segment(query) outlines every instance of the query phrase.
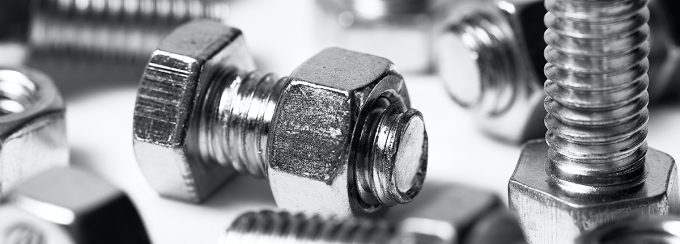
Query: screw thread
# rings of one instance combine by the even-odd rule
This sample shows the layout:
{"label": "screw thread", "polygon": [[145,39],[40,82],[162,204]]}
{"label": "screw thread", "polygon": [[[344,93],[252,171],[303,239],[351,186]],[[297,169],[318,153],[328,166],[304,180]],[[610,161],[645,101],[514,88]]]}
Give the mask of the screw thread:
{"label": "screw thread", "polygon": [[239,172],[257,177],[263,177],[267,175],[267,143],[269,130],[278,100],[287,82],[287,78],[278,79],[275,75],[258,72],[246,72],[233,69],[225,69],[223,73],[217,73],[206,93],[201,112],[201,118],[199,126],[199,149],[204,160],[210,162],[216,162],[225,166],[231,166]]}
{"label": "screw thread", "polygon": [[[454,100],[463,107],[474,107],[491,116],[503,114],[512,107],[518,88],[520,76],[516,52],[509,37],[503,30],[500,25],[502,21],[488,14],[476,14],[465,17],[448,28],[447,32],[451,33],[469,49],[474,57],[469,57],[476,60],[480,75],[479,83],[472,87],[463,83],[468,81],[459,81],[457,77],[443,77],[449,86]],[[452,67],[441,67],[447,69]]]}
{"label": "screw thread", "polygon": [[545,67],[545,73],[548,78],[544,85],[547,96],[544,105],[548,113],[544,120],[547,127],[546,140],[550,148],[548,152],[549,159],[547,171],[564,186],[614,186],[625,189],[640,184],[644,171],[644,161],[647,148],[646,143],[648,113],[647,106],[649,98],[646,90],[649,82],[647,74],[649,49],[647,41],[649,34],[647,0],[612,0],[602,1],[546,0],[547,13],[544,21],[548,29],[544,36],[548,47],[544,50],[548,63]]}
{"label": "screw thread", "polygon": [[422,186],[427,171],[428,142],[423,119],[421,113],[414,109],[408,108],[401,102],[392,102],[385,98],[380,98],[374,103],[373,110],[369,113],[363,126],[356,165],[356,182],[359,195],[364,204],[371,206],[379,205],[390,206],[411,202],[419,192]]}
{"label": "screw thread", "polygon": [[146,61],[165,35],[177,26],[191,19],[204,18],[218,20],[223,22],[228,10],[227,4],[219,1],[181,0],[61,0],[57,1],[39,1],[33,9],[29,38],[29,43],[34,51],[48,53],[53,56],[76,57],[92,57],[105,60]]}
{"label": "screw thread", "polygon": [[389,243],[395,232],[394,228],[383,222],[377,222],[364,219],[346,219],[324,218],[317,215],[309,216],[302,214],[292,214],[284,211],[276,212],[265,210],[258,212],[248,212],[238,217],[232,224],[220,237],[218,243],[283,243],[294,242],[317,243]]}

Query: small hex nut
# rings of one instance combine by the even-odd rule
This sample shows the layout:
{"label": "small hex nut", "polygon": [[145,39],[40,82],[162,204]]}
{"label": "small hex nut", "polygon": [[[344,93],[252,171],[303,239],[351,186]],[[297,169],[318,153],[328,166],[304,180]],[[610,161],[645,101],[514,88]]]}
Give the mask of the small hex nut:
{"label": "small hex nut", "polygon": [[437,191],[434,198],[420,198],[408,205],[401,206],[391,213],[398,212],[404,216],[397,233],[401,233],[403,240],[418,240],[413,242],[405,241],[400,243],[449,243],[472,244],[490,244],[525,243],[524,235],[518,221],[514,215],[508,211],[500,197],[492,192],[464,185],[446,185],[441,191]]}
{"label": "small hex nut", "polygon": [[0,67],[0,196],[5,193],[8,189],[34,174],[49,168],[57,166],[67,166],[69,161],[68,144],[66,138],[65,111],[65,105],[57,89],[49,78],[38,72],[26,68],[14,67]]}
{"label": "small hex nut", "polygon": [[148,237],[143,223],[135,207],[128,197],[121,191],[94,176],[75,169],[63,168],[59,167],[45,171],[25,181],[11,190],[0,202],[0,243],[34,243],[75,244],[96,243],[111,244],[118,243],[141,244],[151,243]]}
{"label": "small hex nut", "polygon": [[360,200],[355,182],[355,153],[360,151],[357,147],[364,119],[370,111],[372,103],[380,98],[387,97],[393,102],[401,102],[410,109],[409,97],[402,77],[395,69],[393,63],[384,58],[337,48],[330,48],[322,51],[305,62],[292,72],[287,85],[280,98],[274,115],[267,149],[269,154],[268,176],[273,194],[278,206],[292,210],[327,214],[339,216],[353,216],[380,213],[382,208],[374,208],[364,205]]}
{"label": "small hex nut", "polygon": [[552,183],[551,176],[546,173],[545,165],[548,147],[544,140],[534,140],[527,142],[524,146],[517,166],[509,182],[508,188],[510,209],[517,214],[530,244],[551,243],[572,243],[583,232],[594,228],[604,223],[629,216],[644,215],[666,215],[680,212],[680,197],[678,191],[677,170],[673,159],[668,155],[650,148],[647,152],[645,167],[646,173],[644,183],[628,191],[609,194],[576,194],[565,191]]}
{"label": "small hex nut", "polygon": [[484,0],[461,0],[451,5],[447,12],[447,16],[437,30],[436,46],[437,50],[437,71],[454,101],[470,111],[474,119],[483,131],[502,140],[517,143],[540,137],[546,132],[541,119],[547,114],[541,105],[544,98],[543,84],[546,79],[542,69],[546,63],[543,53],[546,45],[542,38],[546,28],[541,20],[546,13],[543,1],[535,0],[510,0],[506,1]]}

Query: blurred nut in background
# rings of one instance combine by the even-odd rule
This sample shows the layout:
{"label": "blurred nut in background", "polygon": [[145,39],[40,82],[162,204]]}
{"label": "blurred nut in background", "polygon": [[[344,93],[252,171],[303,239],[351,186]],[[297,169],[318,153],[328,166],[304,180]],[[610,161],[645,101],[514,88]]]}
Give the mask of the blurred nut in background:
{"label": "blurred nut in background", "polygon": [[[544,56],[546,44],[542,37],[546,29],[542,19],[547,12],[544,6],[544,1],[536,0],[462,0],[452,4],[436,34],[437,71],[454,101],[469,110],[474,119],[485,132],[502,140],[520,144],[530,139],[541,138],[546,131],[542,121],[546,113],[542,106],[544,98],[543,85],[546,79],[543,69],[547,62]],[[680,49],[679,44],[680,30],[677,19],[670,13],[679,9],[677,1],[667,0],[652,0],[650,3],[651,19],[649,23],[651,31],[650,42],[651,46],[649,75],[650,79],[649,91],[651,100],[658,100],[666,96],[671,96],[680,92],[680,82],[676,82],[680,76]]]}
{"label": "blurred nut in background", "polygon": [[35,173],[51,167],[68,164],[69,153],[66,137],[65,112],[65,105],[58,91],[49,78],[42,74],[25,68],[0,68],[0,164],[0,195],[25,178]]}
{"label": "blurred nut in background", "polygon": [[1,200],[0,211],[0,242],[9,244],[22,243],[69,244],[89,244],[93,243],[106,244],[147,244],[151,243],[148,237],[143,223],[135,207],[126,194],[96,177],[74,169],[66,168],[55,168],[37,175],[16,186]]}
{"label": "blurred nut in background", "polygon": [[316,0],[319,11],[317,34],[323,46],[336,46],[385,57],[399,65],[399,70],[406,73],[421,72],[429,72],[432,68],[432,28],[438,17],[438,13],[447,2],[442,0]]}

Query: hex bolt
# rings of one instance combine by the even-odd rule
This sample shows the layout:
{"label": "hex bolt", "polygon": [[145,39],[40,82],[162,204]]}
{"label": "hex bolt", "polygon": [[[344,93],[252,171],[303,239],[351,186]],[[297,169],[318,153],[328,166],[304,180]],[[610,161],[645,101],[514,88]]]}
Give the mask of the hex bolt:
{"label": "hex bolt", "polygon": [[646,89],[649,81],[647,76],[649,47],[647,41],[649,34],[647,0],[613,1],[548,0],[544,3],[549,12],[545,15],[545,23],[548,28],[544,36],[547,44],[545,73],[548,78],[545,84],[546,97],[544,105],[548,113],[544,120],[548,130],[544,140],[531,141],[525,144],[516,169],[509,183],[509,207],[517,213],[530,243],[571,243],[579,233],[609,221],[631,215],[664,215],[680,211],[680,200],[677,193],[677,171],[674,161],[670,156],[647,147],[648,95]]}
{"label": "hex bolt", "polygon": [[[541,86],[546,79],[543,69],[546,64],[543,52],[546,46],[542,34],[547,30],[541,21],[547,12],[541,0],[487,0],[483,1],[471,0],[462,0],[453,4],[447,12],[447,18],[437,31],[436,43],[437,51],[437,71],[453,100],[461,106],[467,109],[482,130],[494,137],[513,143],[522,143],[528,140],[540,138],[545,132],[542,121],[546,114],[542,105],[545,95]],[[675,20],[667,12],[677,8],[675,1],[661,0],[652,0],[650,4],[651,18],[649,24],[651,28],[651,46],[649,75],[651,79],[649,94],[652,100],[659,100],[673,93],[675,89],[671,81],[677,78],[679,73],[675,71],[680,64],[680,41],[674,33],[680,32],[672,27]]]}
{"label": "hex bolt", "polygon": [[115,243],[146,244],[151,243],[142,220],[135,206],[125,193],[97,177],[76,169],[71,168],[57,167],[42,172],[17,185],[5,196],[0,201],[0,242],[9,244],[36,243],[83,244],[96,243]]}
{"label": "hex bolt", "polygon": [[361,218],[331,218],[327,216],[304,214],[293,214],[283,211],[277,212],[268,210],[245,213],[235,219],[227,230],[221,233],[218,243],[277,243],[286,240],[309,243],[448,243],[471,244],[514,244],[525,243],[524,235],[515,216],[510,213],[496,194],[464,185],[445,185],[431,198],[418,198],[410,205],[401,206],[398,210],[390,213],[398,213],[398,217],[390,216],[385,220],[369,220]]}
{"label": "hex bolt", "polygon": [[203,18],[225,21],[228,14],[228,4],[220,0],[53,0],[34,0],[28,1],[11,0],[0,3],[0,24],[0,40],[0,47],[14,53],[0,58],[0,63],[12,65],[26,65],[40,70],[50,75],[65,92],[76,93],[84,89],[113,86],[126,82],[133,83],[137,81],[149,56],[161,39],[175,27],[192,19]]}
{"label": "hex bolt", "polygon": [[[391,206],[410,202],[420,189],[425,176],[427,153],[427,139],[422,115],[417,110],[410,108],[403,80],[393,69],[393,65],[386,59],[336,48],[326,49],[304,63],[289,77],[280,78],[254,70],[253,61],[245,47],[240,30],[208,21],[195,21],[180,27],[165,38],[150,60],[139,87],[134,119],[134,146],[138,161],[149,182],[162,196],[197,202],[204,200],[236,172],[257,177],[268,177],[278,206],[307,210],[322,210],[340,215],[380,213],[381,206]],[[355,91],[341,91],[353,86],[364,87],[376,85],[363,91],[371,94],[356,94],[362,97],[355,104],[348,101],[358,98],[342,98]],[[315,188],[315,182],[322,182],[334,196]],[[310,198],[320,196],[334,203],[328,206]],[[306,195],[292,198],[293,193]],[[293,180],[282,180],[292,176]]]}

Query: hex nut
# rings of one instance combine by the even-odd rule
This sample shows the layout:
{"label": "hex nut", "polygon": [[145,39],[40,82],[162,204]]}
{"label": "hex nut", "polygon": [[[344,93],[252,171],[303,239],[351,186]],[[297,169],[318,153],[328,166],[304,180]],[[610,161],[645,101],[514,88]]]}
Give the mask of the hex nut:
{"label": "hex nut", "polygon": [[224,26],[216,22],[208,21],[194,21],[181,26],[164,38],[157,50],[152,55],[140,82],[134,113],[133,143],[136,157],[141,169],[149,183],[160,195],[188,201],[199,202],[206,198],[234,174],[234,168],[223,167],[198,155],[198,140],[199,116],[196,111],[200,111],[201,101],[198,97],[207,90],[214,76],[223,75],[220,72],[231,67],[241,70],[250,71],[254,70],[254,61],[247,51],[241,30]]}
{"label": "hex nut", "polygon": [[[318,34],[320,47],[335,46],[388,58],[399,66],[400,71],[406,73],[422,73],[431,72],[433,60],[432,39],[433,39],[432,28],[440,17],[442,8],[448,2],[439,0],[421,0],[417,1],[407,0],[384,1],[378,0],[357,1],[337,0],[316,0],[316,30]],[[400,40],[396,42],[392,40]]]}
{"label": "hex nut", "polygon": [[355,181],[357,152],[361,152],[358,146],[365,120],[372,108],[372,104],[380,98],[385,98],[394,103],[403,103],[405,107],[410,108],[409,96],[402,77],[391,62],[384,58],[337,48],[329,48],[310,58],[291,73],[289,83],[280,97],[274,116],[267,149],[269,156],[268,176],[274,197],[279,207],[300,211],[323,213],[340,216],[359,216],[369,214],[380,214],[382,208],[366,204],[361,201]]}
{"label": "hex nut", "polygon": [[577,238],[574,244],[596,244],[619,243],[675,243],[680,237],[676,227],[680,223],[680,219],[676,216],[636,216],[613,221],[586,232]]}
{"label": "hex nut", "polygon": [[651,33],[649,40],[651,50],[649,55],[650,65],[649,69],[650,83],[648,90],[651,100],[655,101],[675,98],[680,92],[680,84],[676,81],[680,80],[680,49],[680,19],[676,15],[677,10],[680,10],[680,5],[677,1],[669,0],[650,0],[648,6],[651,13],[649,23]]}
{"label": "hex nut", "polygon": [[[408,205],[400,206],[388,215],[388,220],[402,220],[397,231],[401,235],[402,243],[420,243],[422,242],[411,242],[407,240],[431,241],[422,243],[445,243],[480,244],[523,243],[525,239],[518,221],[514,215],[508,211],[500,197],[492,192],[465,185],[446,185],[436,192],[436,196],[429,198],[420,198]],[[397,219],[391,218],[393,214],[400,215]]]}
{"label": "hex nut", "polygon": [[512,0],[506,1],[484,0],[461,0],[451,5],[441,25],[436,27],[437,71],[454,101],[468,109],[477,123],[487,134],[505,141],[517,143],[539,137],[546,132],[541,119],[547,114],[541,105],[544,98],[543,83],[546,79],[542,69],[546,62],[543,53],[546,45],[542,37],[547,27],[540,21],[547,12],[541,0]]}
{"label": "hex nut", "polygon": [[29,179],[17,186],[2,199],[0,207],[0,241],[4,243],[34,243],[57,244],[101,243],[106,244],[120,243],[139,244],[151,243],[148,237],[143,223],[135,207],[128,197],[121,191],[94,176],[78,170],[60,167],[45,171]]}
{"label": "hex nut", "polygon": [[58,91],[50,79],[41,73],[26,68],[16,67],[0,67],[0,196],[13,186],[30,176],[51,167],[68,165],[69,156],[66,136],[65,113],[65,105]]}
{"label": "hex nut", "polygon": [[604,223],[629,216],[640,215],[666,215],[680,212],[680,197],[678,193],[678,186],[677,171],[673,159],[668,155],[650,148],[647,152],[645,167],[646,171],[644,183],[635,188],[624,192],[619,191],[609,194],[587,194],[583,195],[566,191],[555,184],[545,169],[548,147],[544,140],[532,140],[523,146],[521,155],[516,168],[509,182],[509,208],[518,215],[521,224],[527,236],[528,243],[572,243],[580,233],[594,228]]}

